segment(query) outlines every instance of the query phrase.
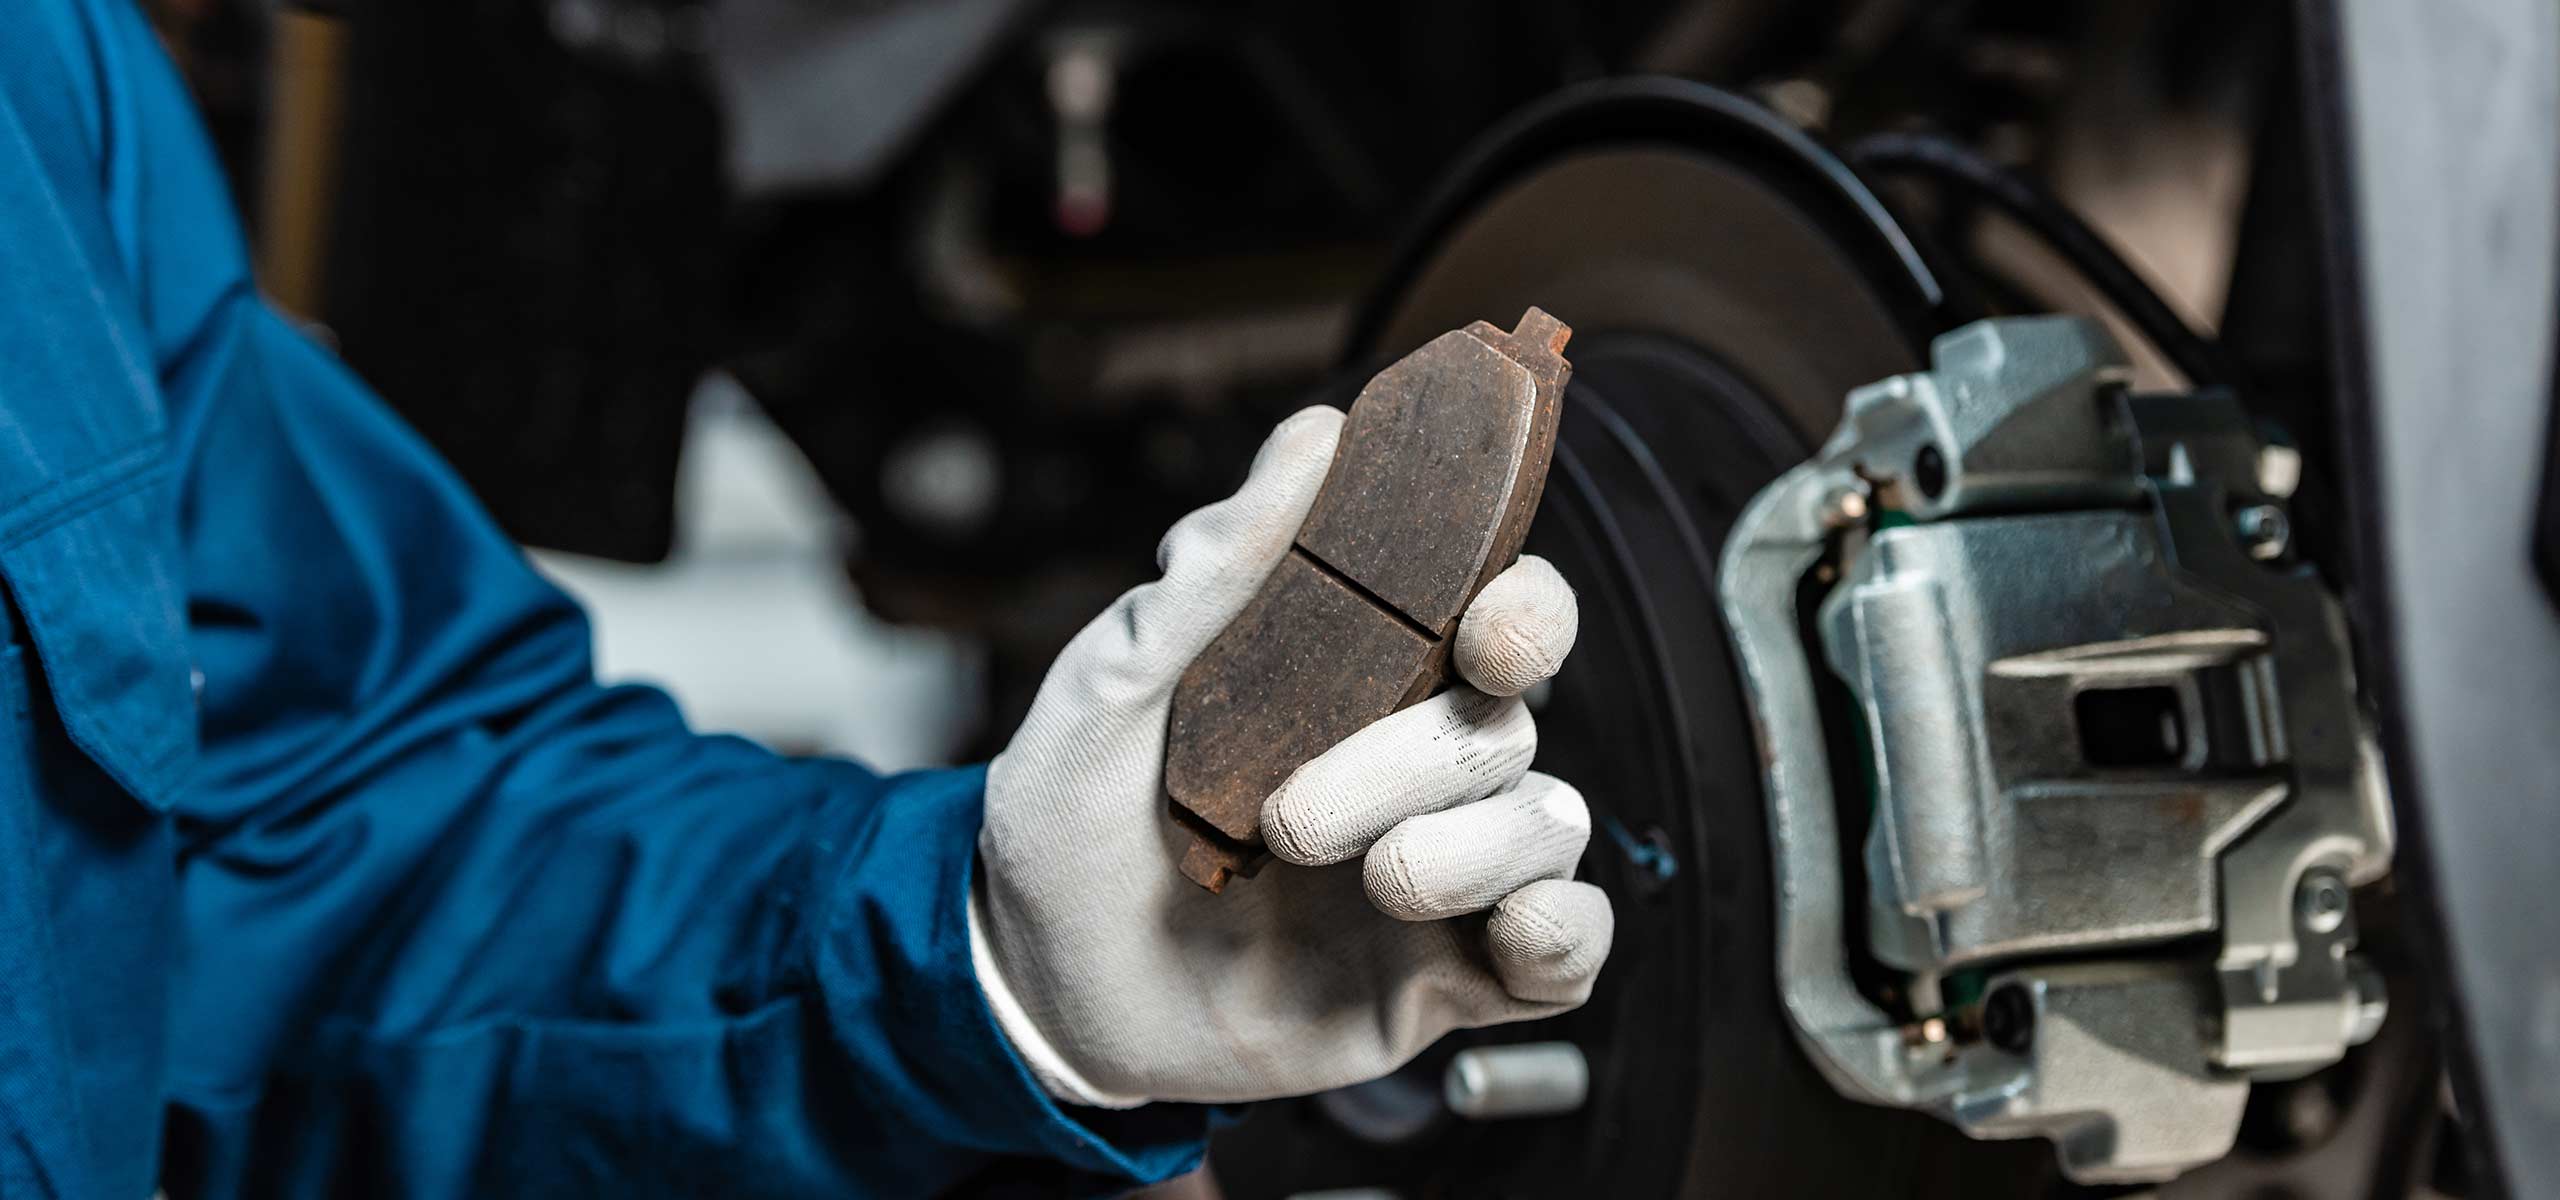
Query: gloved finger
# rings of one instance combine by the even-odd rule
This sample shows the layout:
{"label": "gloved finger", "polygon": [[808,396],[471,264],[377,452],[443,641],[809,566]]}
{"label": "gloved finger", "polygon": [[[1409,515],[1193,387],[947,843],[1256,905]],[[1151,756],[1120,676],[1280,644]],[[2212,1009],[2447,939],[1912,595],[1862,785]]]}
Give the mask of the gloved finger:
{"label": "gloved finger", "polygon": [[1433,920],[1483,910],[1533,881],[1569,879],[1588,842],[1592,827],[1587,805],[1577,790],[1554,777],[1531,771],[1516,789],[1445,811],[1413,817],[1393,827],[1372,846],[1363,860],[1364,881],[1370,901],[1386,915],[1408,921]]}
{"label": "gloved finger", "polygon": [[1610,948],[1614,932],[1614,915],[1606,895],[1590,883],[1540,880],[1526,885],[1499,903],[1487,925],[1487,939],[1496,974],[1507,992],[1521,1001],[1580,1005],[1587,998]]}
{"label": "gloved finger", "polygon": [[1458,627],[1454,648],[1454,661],[1461,676],[1479,690],[1494,695],[1516,695],[1557,673],[1573,645],[1578,631],[1578,608],[1573,590],[1551,564],[1538,556],[1524,555],[1486,585],[1467,608]]}
{"label": "gloved finger", "polygon": [[1280,859],[1304,866],[1342,862],[1367,850],[1378,838],[1406,818],[1456,807],[1511,788],[1520,781],[1537,749],[1534,722],[1518,698],[1497,698],[1460,686],[1378,720],[1300,767],[1263,802],[1260,827],[1265,842]]}
{"label": "gloved finger", "polygon": [[1345,416],[1339,409],[1313,405],[1280,422],[1258,451],[1245,481],[1233,497],[1191,512],[1176,523],[1160,542],[1157,559],[1163,577],[1124,596],[1124,622],[1136,659],[1176,676],[1240,613],[1290,547],[1330,470]]}

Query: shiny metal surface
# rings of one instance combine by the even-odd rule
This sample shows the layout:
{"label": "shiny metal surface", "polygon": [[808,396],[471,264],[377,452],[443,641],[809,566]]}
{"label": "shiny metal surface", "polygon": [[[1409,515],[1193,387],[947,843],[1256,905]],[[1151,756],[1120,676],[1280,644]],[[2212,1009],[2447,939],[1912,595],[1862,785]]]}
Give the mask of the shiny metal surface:
{"label": "shiny metal surface", "polygon": [[[2177,571],[2141,513],[2107,511],[2001,517],[1899,527],[1876,534],[1820,611],[1819,626],[1829,663],[1857,695],[1875,768],[1875,827],[1869,850],[1871,948],[1881,960],[1908,969],[1947,969],[2030,954],[2145,943],[2208,931],[2217,923],[2217,855],[2286,798],[2286,783],[2267,733],[2281,723],[2266,664],[2273,636],[2248,609]],[[2176,733],[2154,764],[2110,768],[2087,763],[2074,700],[2095,694],[2161,697]]]}
{"label": "shiny metal surface", "polygon": [[[2219,396],[2125,398],[2121,355],[2094,324],[2070,317],[1981,321],[1937,340],[1931,371],[1862,387],[1824,451],[1757,496],[1726,545],[1721,595],[1760,732],[1779,886],[1779,983],[1800,1040],[1834,1085],[1855,1098],[1934,1111],[1977,1137],[2049,1137],[2070,1176],[2093,1183],[2162,1179],[2228,1151],[2251,1078],[2285,1078],[2333,1061],[2381,1024],[2378,978],[2351,955],[2356,932],[2344,889],[2386,871],[2393,837],[2376,759],[2356,708],[2342,618],[2315,575],[2245,538],[2235,513],[2276,503],[2257,489],[2258,446],[2237,406]],[[1846,684],[1848,717],[1828,735],[1814,654],[1799,634],[1799,593],[1807,578],[1831,582],[1812,622],[1824,666]],[[1909,973],[1900,1000],[1869,995],[1852,980],[1849,930],[1860,924],[1873,960]],[[1844,860],[1842,842],[1840,788],[1873,801],[1862,859]],[[1949,982],[1988,969],[1985,1000],[1939,1005]],[[1862,922],[1845,911],[1859,883],[1868,899]],[[1833,777],[1841,762],[1859,762],[1868,779]]]}
{"label": "shiny metal surface", "polygon": [[1590,1071],[1583,1052],[1571,1042],[1552,1041],[1472,1047],[1453,1056],[1444,1074],[1443,1097],[1451,1112],[1467,1120],[1494,1120],[1551,1116],[1576,1111],[1589,1095]]}
{"label": "shiny metal surface", "polygon": [[2247,1079],[2211,1068],[2198,1022],[2163,1018],[2163,1014],[2189,1014],[2212,999],[2198,975],[2168,963],[2096,963],[2025,971],[1993,979],[1993,994],[2013,987],[2033,1004],[2033,1034],[2023,1053],[2025,1085],[2013,1091],[1961,1098],[1951,1109],[1955,1121],[1980,1137],[2051,1137],[2067,1173],[2083,1182],[2136,1182],[2157,1179],[2229,1152],[2247,1096]]}

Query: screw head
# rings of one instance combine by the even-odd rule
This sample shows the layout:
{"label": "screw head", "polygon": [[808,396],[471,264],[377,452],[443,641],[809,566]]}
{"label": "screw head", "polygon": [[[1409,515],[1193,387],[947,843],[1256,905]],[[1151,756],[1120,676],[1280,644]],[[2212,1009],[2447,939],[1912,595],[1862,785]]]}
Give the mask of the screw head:
{"label": "screw head", "polygon": [[2282,509],[2274,505],[2245,506],[2234,513],[2234,531],[2250,558],[2259,561],[2271,561],[2282,557],[2288,548],[2290,536],[2289,521]]}
{"label": "screw head", "polygon": [[2315,933],[2326,934],[2335,932],[2344,924],[2351,906],[2351,898],[2343,880],[2326,870],[2307,874],[2300,887],[2297,898],[2297,918],[2304,927]]}

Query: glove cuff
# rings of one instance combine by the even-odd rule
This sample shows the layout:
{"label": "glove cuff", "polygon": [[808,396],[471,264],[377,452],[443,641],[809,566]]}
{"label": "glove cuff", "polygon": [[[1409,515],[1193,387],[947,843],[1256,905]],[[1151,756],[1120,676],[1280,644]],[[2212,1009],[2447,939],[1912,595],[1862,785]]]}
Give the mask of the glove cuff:
{"label": "glove cuff", "polygon": [[982,869],[979,882],[971,887],[967,916],[971,961],[981,992],[1002,1033],[1032,1075],[1051,1096],[1068,1103],[1108,1109],[1131,1109],[1150,1102],[1146,1097],[1117,1094],[1098,1087],[1082,1076],[1041,1032],[1003,974],[988,933]]}

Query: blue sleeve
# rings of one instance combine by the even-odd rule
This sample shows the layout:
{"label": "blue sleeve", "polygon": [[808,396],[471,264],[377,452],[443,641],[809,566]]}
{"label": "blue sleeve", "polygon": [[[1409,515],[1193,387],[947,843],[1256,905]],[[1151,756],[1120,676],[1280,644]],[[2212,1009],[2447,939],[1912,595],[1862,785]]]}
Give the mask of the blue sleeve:
{"label": "blue sleeve", "polygon": [[1197,1161],[1206,1114],[1171,1105],[1120,1115],[1061,1109],[1038,1089],[997,1032],[970,969],[964,915],[984,778],[976,769],[881,777],[853,763],[782,758],[741,740],[693,735],[661,693],[594,682],[584,614],[532,571],[442,463],[350,374],[256,298],[220,178],[175,75],[125,0],[66,0],[66,51],[96,91],[90,149],[127,279],[156,363],[174,440],[191,646],[201,683],[201,768],[178,805],[184,955],[173,974],[168,1179],[172,1195],[917,1195],[1011,1180],[1050,1190],[1100,1191],[1169,1175]]}

